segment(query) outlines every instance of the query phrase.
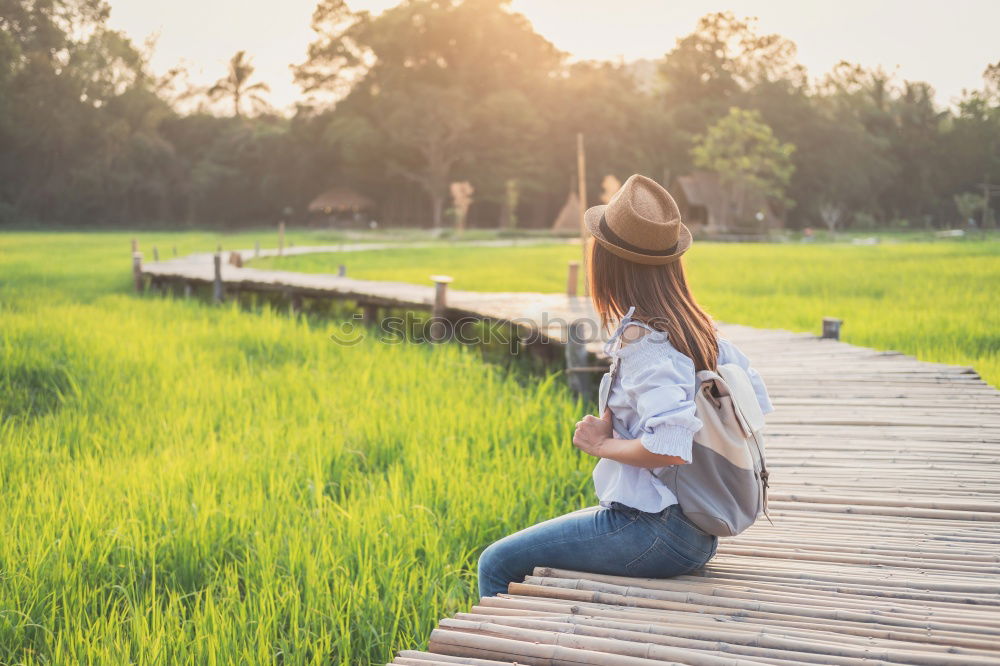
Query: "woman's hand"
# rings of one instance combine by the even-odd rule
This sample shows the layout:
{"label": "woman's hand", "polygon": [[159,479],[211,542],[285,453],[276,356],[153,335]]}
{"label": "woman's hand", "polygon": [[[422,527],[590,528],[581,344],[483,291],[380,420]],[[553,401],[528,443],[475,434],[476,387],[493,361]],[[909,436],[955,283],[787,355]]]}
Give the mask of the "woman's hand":
{"label": "woman's hand", "polygon": [[612,437],[612,412],[606,407],[603,417],[599,418],[589,414],[576,424],[573,440],[573,444],[584,452],[597,457],[601,457],[600,450],[604,441]]}

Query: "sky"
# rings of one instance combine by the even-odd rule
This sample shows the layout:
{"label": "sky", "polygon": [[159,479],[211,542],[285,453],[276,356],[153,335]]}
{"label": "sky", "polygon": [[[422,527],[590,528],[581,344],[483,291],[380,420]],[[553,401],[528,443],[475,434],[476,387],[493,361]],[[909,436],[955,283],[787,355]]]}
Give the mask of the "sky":
{"label": "sky", "polygon": [[[531,20],[538,32],[574,58],[624,60],[662,57],[682,37],[693,31],[700,16],[713,11],[731,10],[738,16],[757,16],[759,33],[777,33],[797,43],[799,60],[816,79],[842,59],[871,67],[880,66],[904,79],[927,81],[935,88],[940,105],[953,103],[963,90],[982,87],[982,73],[988,63],[1000,61],[1000,39],[996,39],[1000,16],[998,0],[951,0],[946,3],[924,0],[614,0],[512,0],[511,7]],[[179,64],[189,68],[192,84],[210,84],[224,75],[229,58],[238,50],[247,50],[257,70],[256,77],[271,86],[270,102],[279,109],[288,109],[300,94],[288,65],[302,62],[313,35],[309,22],[317,0],[175,0],[111,0],[110,26],[122,30],[140,44],[152,36],[156,38],[151,65],[160,74]],[[378,12],[395,4],[397,0],[348,0],[350,7]]]}

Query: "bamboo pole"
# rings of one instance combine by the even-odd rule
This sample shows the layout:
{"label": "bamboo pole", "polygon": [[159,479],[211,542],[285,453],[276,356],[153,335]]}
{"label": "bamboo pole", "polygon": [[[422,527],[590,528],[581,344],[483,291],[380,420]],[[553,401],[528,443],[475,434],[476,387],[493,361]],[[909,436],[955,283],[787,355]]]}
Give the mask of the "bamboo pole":
{"label": "bamboo pole", "polygon": [[665,663],[676,663],[615,654],[597,653],[582,649],[535,643],[507,638],[440,629],[434,629],[431,634],[429,645],[429,651],[462,656],[473,656],[482,658],[507,657],[515,657],[520,663],[557,666],[584,664],[599,666],[661,666]]}
{"label": "bamboo pole", "polygon": [[936,618],[986,627],[994,626],[1000,630],[1000,617],[994,608],[974,610],[968,609],[942,608],[909,600],[885,600],[854,598],[844,594],[828,595],[782,593],[770,594],[758,590],[748,593],[728,592],[716,589],[708,590],[672,589],[645,587],[636,584],[620,585],[584,579],[557,579],[529,576],[524,579],[526,584],[541,585],[619,594],[623,596],[654,599],[675,599],[674,594],[686,594],[697,599],[715,598],[732,600],[736,602],[771,602],[781,604],[799,604],[817,609],[889,612],[893,617],[910,617],[918,620],[933,614]]}
{"label": "bamboo pole", "polygon": [[[591,601],[545,597],[545,601],[556,602],[547,608],[558,608],[558,602],[562,603],[566,612],[593,614],[604,616],[646,618],[663,617],[664,612],[681,612],[693,617],[714,616],[720,619],[739,617],[741,624],[747,621],[760,623],[764,626],[778,626],[817,631],[836,632],[837,636],[851,636],[881,638],[931,644],[937,643],[977,650],[995,650],[996,644],[992,638],[952,632],[937,632],[892,626],[873,621],[857,622],[838,620],[817,620],[812,618],[759,611],[738,610],[650,600],[638,600],[632,604],[612,603],[607,600]],[[503,597],[483,598],[480,604],[503,603],[538,598],[529,596],[507,595]]]}
{"label": "bamboo pole", "polygon": [[499,662],[491,660],[487,660],[430,653],[413,650],[400,650],[398,658],[425,659],[432,659],[435,663],[456,664],[466,664],[478,666],[510,666],[510,662]]}
{"label": "bamboo pole", "polygon": [[[527,626],[444,618],[438,626],[448,630],[476,632],[539,644],[547,644],[591,651],[598,653],[667,661],[676,660],[681,663],[699,666],[756,666],[756,662],[750,662],[732,657],[720,657],[647,640],[638,643],[633,635],[617,632],[610,635],[591,635],[561,631],[551,623],[539,622],[531,623]],[[640,636],[646,640],[650,636]]]}
{"label": "bamboo pole", "polygon": [[[833,584],[816,581],[780,582],[767,582],[788,580],[776,577],[766,576],[751,579],[726,577],[715,571],[712,576],[696,580],[683,576],[670,579],[651,579],[576,572],[536,566],[534,575],[542,577],[582,578],[596,581],[622,585],[634,584],[655,589],[699,590],[708,588],[710,594],[715,590],[733,590],[750,592],[769,591],[796,593],[815,593],[822,590],[825,597],[833,593],[879,598],[910,599],[934,602],[935,605],[963,609],[969,608],[969,600],[957,601],[954,595],[946,592],[938,594],[914,588],[893,589],[860,583],[850,584]],[[982,607],[998,606],[998,601],[991,595],[984,595],[982,601],[990,601]]]}
{"label": "bamboo pole", "polygon": [[[853,640],[831,643],[827,632],[789,630],[785,632],[777,632],[756,627],[748,630],[699,623],[685,624],[674,621],[662,623],[551,614],[544,618],[517,616],[489,616],[460,613],[458,619],[481,624],[461,626],[442,620],[440,626],[459,629],[489,631],[490,624],[528,629],[569,632],[604,638],[616,638],[641,644],[646,643],[704,651],[710,653],[722,648],[726,654],[751,658],[768,658],[780,656],[808,663],[837,664],[855,664],[857,659],[882,660],[914,664],[952,665],[959,654],[966,663],[990,664],[990,657],[967,650],[953,652],[942,646],[929,646],[877,639]],[[683,658],[685,664],[709,664],[724,663],[715,655],[695,652]],[[805,642],[803,638],[818,642]]]}
{"label": "bamboo pole", "polygon": [[[811,640],[828,636],[832,630],[837,632],[837,640],[842,644],[868,645],[874,641],[892,641],[903,640],[927,644],[928,649],[938,650],[939,646],[929,644],[926,633],[882,629],[849,623],[807,623],[790,616],[768,618],[765,614],[736,612],[723,609],[708,610],[694,607],[666,608],[650,608],[586,602],[576,602],[558,599],[503,595],[481,599],[481,604],[473,607],[474,612],[486,614],[499,609],[513,609],[531,614],[544,613],[551,615],[567,614],[574,618],[591,618],[641,622],[654,625],[665,624],[674,633],[682,627],[689,627],[701,632],[706,626],[716,630],[730,632],[728,640],[735,640],[745,631],[766,631],[770,634]],[[983,646],[983,641],[973,641],[970,651]],[[734,625],[733,617],[739,620]]]}
{"label": "bamboo pole", "polygon": [[[826,609],[786,603],[758,602],[707,597],[700,594],[663,592],[653,595],[638,597],[618,593],[548,587],[519,583],[510,583],[510,593],[540,596],[551,596],[565,599],[620,604],[626,603],[651,608],[674,607],[690,604],[702,608],[736,609],[778,616],[787,615],[826,621],[846,621],[860,623],[871,623],[871,615],[848,610]],[[969,631],[963,631],[963,625],[948,622],[926,621],[904,617],[880,617],[880,624],[907,629],[932,629],[956,633],[989,634],[987,628],[965,627]]]}
{"label": "bamboo pole", "polygon": [[590,235],[585,224],[585,212],[587,208],[587,191],[584,139],[583,133],[577,133],[577,168],[578,174],[579,218],[581,241],[582,260],[581,265],[584,269],[584,295],[589,296],[590,292],[587,278],[588,254],[588,240]]}

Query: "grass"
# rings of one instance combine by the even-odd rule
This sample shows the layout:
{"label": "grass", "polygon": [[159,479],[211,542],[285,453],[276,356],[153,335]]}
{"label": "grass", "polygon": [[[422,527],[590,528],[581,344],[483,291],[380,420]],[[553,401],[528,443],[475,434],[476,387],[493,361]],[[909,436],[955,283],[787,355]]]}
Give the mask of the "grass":
{"label": "grass", "polygon": [[[594,463],[569,443],[573,425],[586,408],[569,395],[558,375],[529,378],[486,363],[466,347],[375,343],[339,346],[329,339],[336,322],[153,297],[131,296],[128,233],[0,233],[0,627],[0,664],[134,663],[385,664],[398,649],[422,648],[439,618],[467,609],[475,599],[475,563],[482,548],[503,535],[594,502],[590,473]],[[698,244],[688,256],[695,292],[720,320],[814,331],[822,314],[843,316],[847,340],[973,365],[997,383],[997,242],[946,242],[869,247]],[[562,290],[566,260],[578,257],[578,248],[562,246],[492,249],[443,247],[421,250],[304,257],[280,263],[326,261],[315,269],[346,263],[350,275],[422,281],[432,272],[453,272],[459,288]],[[179,252],[251,246],[262,231],[233,236],[199,233],[138,235],[143,248],[178,246]],[[336,237],[289,233],[291,243],[316,244]]]}
{"label": "grass", "polygon": [[[962,240],[930,242],[905,241],[868,246],[845,244],[744,244],[697,242],[684,258],[693,292],[705,308],[719,320],[766,328],[780,328],[819,334],[823,316],[843,318],[842,340],[864,346],[902,351],[928,361],[970,365],[995,386],[1000,385],[1000,240]],[[309,272],[336,272],[337,264],[346,264],[349,276],[430,284],[429,274],[444,273],[454,276],[453,288],[480,291],[562,291],[565,287],[567,261],[580,259],[580,246],[552,245],[499,248],[453,246],[313,255],[257,260],[252,265]]]}
{"label": "grass", "polygon": [[[398,649],[422,648],[439,618],[467,609],[475,601],[475,563],[482,548],[507,533],[592,503],[591,460],[570,444],[573,424],[584,411],[555,375],[525,381],[462,348],[380,344],[367,340],[349,348],[331,343],[333,323],[189,302],[130,296],[127,234],[0,234],[0,526],[0,664],[136,663],[141,664],[227,663],[344,664],[386,663]],[[200,234],[173,237],[185,249],[210,249],[219,238]]]}

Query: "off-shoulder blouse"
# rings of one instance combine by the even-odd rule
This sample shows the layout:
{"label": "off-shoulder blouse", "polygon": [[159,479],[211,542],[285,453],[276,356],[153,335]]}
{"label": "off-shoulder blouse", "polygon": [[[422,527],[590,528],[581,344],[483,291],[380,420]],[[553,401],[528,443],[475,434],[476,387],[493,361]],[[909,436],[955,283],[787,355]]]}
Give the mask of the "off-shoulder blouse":
{"label": "off-shoulder blouse", "polygon": [[[691,462],[694,435],[703,425],[697,417],[694,399],[696,370],[693,361],[670,344],[667,333],[653,329],[644,323],[632,320],[634,305],[627,313],[605,346],[606,353],[620,364],[616,378],[608,393],[607,406],[611,409],[614,438],[639,439],[643,446],[654,453],[677,456]],[[592,476],[600,505],[607,507],[614,501],[647,512],[657,512],[678,502],[675,494],[653,475],[664,468],[647,469],[601,458],[594,469]],[[746,370],[764,414],[774,411],[762,377],[750,365],[748,358],[729,340],[718,337],[718,363],[736,363]],[[641,326],[650,332],[622,347],[619,339],[629,324]],[[603,395],[611,378],[609,372],[604,375],[601,386]]]}

